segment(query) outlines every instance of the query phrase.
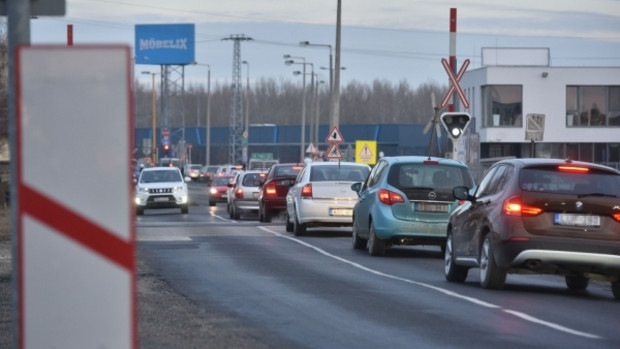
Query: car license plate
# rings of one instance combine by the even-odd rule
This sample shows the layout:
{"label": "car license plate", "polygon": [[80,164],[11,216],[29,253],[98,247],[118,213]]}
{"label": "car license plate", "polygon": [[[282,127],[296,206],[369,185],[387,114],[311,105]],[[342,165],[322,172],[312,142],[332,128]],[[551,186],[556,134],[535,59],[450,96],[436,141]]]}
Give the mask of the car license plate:
{"label": "car license plate", "polygon": [[567,214],[554,214],[554,223],[557,225],[581,226],[596,227],[600,227],[600,216],[594,215]]}
{"label": "car license plate", "polygon": [[450,207],[446,204],[430,203],[420,202],[414,204],[414,210],[420,212],[448,212],[449,208]]}
{"label": "car license plate", "polygon": [[158,202],[165,202],[169,201],[168,197],[157,197],[153,199],[155,200],[153,201]]}
{"label": "car license plate", "polygon": [[352,216],[352,209],[338,208],[330,208],[329,211],[329,215],[332,216]]}
{"label": "car license plate", "polygon": [[259,194],[259,192],[253,192],[252,194],[253,198],[258,198]]}

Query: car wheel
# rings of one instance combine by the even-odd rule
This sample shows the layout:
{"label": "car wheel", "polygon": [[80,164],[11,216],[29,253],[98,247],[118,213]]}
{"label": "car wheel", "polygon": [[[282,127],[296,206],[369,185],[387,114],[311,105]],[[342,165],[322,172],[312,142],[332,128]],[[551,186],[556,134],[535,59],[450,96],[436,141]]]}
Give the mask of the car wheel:
{"label": "car wheel", "polygon": [[567,286],[569,290],[581,291],[586,289],[588,287],[589,283],[589,278],[586,277],[581,275],[569,275],[565,276],[565,281]]}
{"label": "car wheel", "polygon": [[504,287],[507,273],[506,270],[499,268],[495,262],[494,254],[491,242],[491,233],[487,233],[484,239],[480,253],[479,259],[480,265],[480,282],[482,287],[486,289],[501,289]]}
{"label": "car wheel", "polygon": [[287,232],[293,232],[294,228],[294,224],[292,223],[287,210],[285,220],[285,228]]}
{"label": "car wheel", "polygon": [[452,236],[451,232],[449,232],[446,239],[444,257],[444,267],[445,277],[447,281],[456,282],[463,282],[466,280],[469,268],[461,266],[455,264]]}
{"label": "car wheel", "polygon": [[234,213],[232,208],[230,206],[228,209],[229,218],[231,219],[235,219],[234,217]]}
{"label": "car wheel", "polygon": [[615,298],[615,299],[620,300],[620,281],[616,281],[611,283],[612,292]]}
{"label": "car wheel", "polygon": [[136,207],[136,214],[139,215],[143,215],[144,213],[144,208],[142,207],[138,207],[140,206]]}
{"label": "car wheel", "polygon": [[367,245],[368,242],[367,239],[363,239],[359,237],[357,224],[355,217],[353,217],[352,236],[352,245],[354,249],[364,249]]}
{"label": "car wheel", "polygon": [[293,225],[294,223],[293,231],[295,236],[300,236],[306,233],[306,225],[299,222],[298,218],[296,213],[295,216],[293,219]]}
{"label": "car wheel", "polygon": [[231,205],[231,214],[230,214],[232,219],[237,220],[240,218],[240,210],[235,207],[235,205]]}
{"label": "car wheel", "polygon": [[209,201],[209,206],[215,206],[216,204],[216,202],[214,201]]}
{"label": "car wheel", "polygon": [[372,256],[384,256],[386,251],[386,242],[376,236],[375,231],[374,225],[371,221],[369,232],[368,247],[369,254]]}
{"label": "car wheel", "polygon": [[184,214],[188,214],[188,211],[189,209],[187,204],[183,205],[181,207],[181,213]]}
{"label": "car wheel", "polygon": [[263,206],[259,204],[258,214],[258,218],[259,222],[265,222],[263,213],[264,211]]}
{"label": "car wheel", "polygon": [[263,211],[263,222],[268,223],[270,223],[272,221],[271,212],[266,208],[264,208]]}

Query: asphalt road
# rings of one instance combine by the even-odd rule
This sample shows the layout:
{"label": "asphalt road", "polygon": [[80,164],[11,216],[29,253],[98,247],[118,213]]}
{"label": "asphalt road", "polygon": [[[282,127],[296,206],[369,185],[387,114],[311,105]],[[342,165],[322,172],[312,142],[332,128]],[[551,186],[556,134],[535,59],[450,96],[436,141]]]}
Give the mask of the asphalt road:
{"label": "asphalt road", "polygon": [[306,236],[296,237],[286,232],[282,221],[266,225],[257,223],[255,216],[248,215],[232,222],[226,214],[225,205],[215,207],[193,206],[187,218],[173,212],[148,214],[138,220],[138,243],[141,259],[178,294],[208,313],[225,314],[235,324],[234,329],[246,334],[257,343],[274,348],[383,348],[478,348],[482,347],[533,348],[564,348],[569,347],[620,348],[620,319],[617,315],[620,305],[612,296],[609,283],[593,282],[586,292],[568,292],[562,278],[536,275],[509,275],[505,291],[481,290],[475,269],[464,284],[447,283],[443,275],[443,260],[437,247],[416,247],[394,248],[383,258],[370,257],[366,252],[351,249],[350,229],[310,229]]}
{"label": "asphalt road", "polygon": [[[224,203],[210,208],[205,197],[206,186],[191,184],[193,202],[188,215],[181,215],[179,210],[152,210],[137,219],[138,332],[140,348],[481,348],[492,347],[515,348],[620,348],[619,302],[614,300],[608,283],[593,282],[586,292],[568,292],[561,277],[509,275],[505,291],[492,291],[480,289],[475,269],[464,284],[447,283],[443,276],[443,261],[437,247],[408,247],[389,250],[385,258],[370,257],[366,252],[351,249],[349,229],[310,229],[307,236],[297,237],[285,232],[283,221],[274,220],[272,224],[258,224],[256,215],[246,215],[235,221],[228,219]],[[8,244],[0,245],[0,348],[11,347],[10,300],[10,259],[7,255]]]}

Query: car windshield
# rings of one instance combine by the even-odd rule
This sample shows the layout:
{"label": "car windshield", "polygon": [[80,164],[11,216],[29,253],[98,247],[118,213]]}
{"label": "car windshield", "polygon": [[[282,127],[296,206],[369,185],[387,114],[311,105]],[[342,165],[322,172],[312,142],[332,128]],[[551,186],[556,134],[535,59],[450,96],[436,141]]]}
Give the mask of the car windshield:
{"label": "car windshield", "polygon": [[467,174],[467,170],[463,168],[454,166],[431,165],[415,163],[416,164],[396,164],[390,168],[387,181],[391,185],[400,189],[407,188],[422,187],[436,189],[451,189],[456,186],[462,186],[473,187],[472,177]]}
{"label": "car windshield", "polygon": [[257,187],[259,186],[261,182],[261,178],[260,173],[249,173],[244,176],[244,177],[242,181],[242,185],[246,187]]}
{"label": "car windshield", "polygon": [[167,182],[181,182],[182,180],[180,173],[178,171],[166,170],[157,170],[153,171],[143,171],[142,175],[140,179],[140,183],[146,183]]}
{"label": "car windshield", "polygon": [[311,168],[310,181],[355,181],[357,182],[365,180],[369,172],[368,168],[361,166],[350,165],[330,166],[323,166],[319,165]]}
{"label": "car windshield", "polygon": [[303,167],[301,166],[295,165],[291,165],[289,166],[278,166],[273,170],[275,171],[274,176],[275,178],[284,177],[297,176]]}
{"label": "car windshield", "polygon": [[589,171],[584,173],[565,171],[560,171],[556,165],[552,167],[526,168],[520,171],[520,185],[522,190],[526,191],[574,194],[582,196],[592,195],[599,196],[603,196],[620,197],[620,176],[612,173],[595,171]]}
{"label": "car windshield", "polygon": [[216,177],[213,182],[213,186],[227,186],[230,180],[230,177],[226,176],[227,177]]}

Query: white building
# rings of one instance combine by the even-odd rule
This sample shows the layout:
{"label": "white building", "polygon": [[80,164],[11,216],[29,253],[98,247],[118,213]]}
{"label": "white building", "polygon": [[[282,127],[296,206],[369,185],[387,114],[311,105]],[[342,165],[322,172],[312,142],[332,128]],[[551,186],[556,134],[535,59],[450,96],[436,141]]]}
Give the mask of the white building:
{"label": "white building", "polygon": [[[466,110],[460,101],[455,110],[467,112],[473,117],[469,129],[479,141],[479,148],[472,156],[483,162],[485,158],[514,157],[531,157],[532,137],[536,138],[534,149],[536,157],[566,158],[607,164],[618,168],[620,163],[620,67],[551,67],[549,50],[545,48],[482,48],[482,67],[465,72],[460,84],[470,104]],[[531,120],[538,123],[528,122],[528,114],[544,115],[544,117],[532,116]],[[531,131],[525,135],[529,125]]]}

